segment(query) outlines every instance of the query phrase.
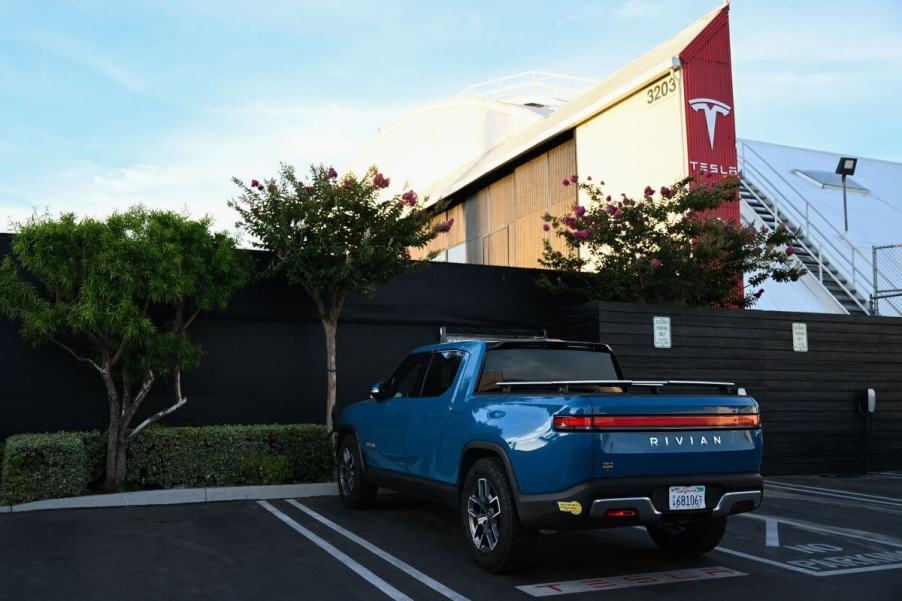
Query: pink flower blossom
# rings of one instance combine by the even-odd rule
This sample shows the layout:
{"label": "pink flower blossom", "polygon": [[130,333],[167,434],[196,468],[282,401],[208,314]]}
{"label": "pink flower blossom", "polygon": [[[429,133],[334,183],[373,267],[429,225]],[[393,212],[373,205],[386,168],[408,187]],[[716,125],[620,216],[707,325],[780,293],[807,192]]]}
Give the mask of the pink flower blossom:
{"label": "pink flower blossom", "polygon": [[390,179],[385,177],[382,173],[377,173],[374,177],[373,184],[378,188],[383,189],[388,187],[390,183]]}
{"label": "pink flower blossom", "polygon": [[584,216],[586,212],[586,208],[583,206],[577,205],[574,209],[574,214],[578,217],[582,217]]}
{"label": "pink flower blossom", "polygon": [[445,233],[449,232],[452,228],[454,222],[453,218],[439,224],[438,229],[439,232]]}
{"label": "pink flower blossom", "polygon": [[644,191],[644,196],[649,197],[654,195],[654,190],[650,187],[652,186],[646,186],[645,190]]}
{"label": "pink flower blossom", "polygon": [[762,225],[760,229],[760,232],[763,233],[768,233],[769,230],[767,226],[766,225]]}
{"label": "pink flower blossom", "polygon": [[614,216],[616,217],[620,217],[622,213],[622,211],[620,207],[616,207],[615,209]]}
{"label": "pink flower blossom", "polygon": [[577,219],[571,215],[567,215],[564,219],[564,224],[568,227],[572,229],[576,228]]}
{"label": "pink flower blossom", "polygon": [[673,197],[673,192],[669,187],[665,186],[661,187],[660,192],[661,196],[668,199]]}
{"label": "pink flower blossom", "polygon": [[589,235],[589,231],[587,230],[578,230],[573,233],[573,235],[576,239],[583,240],[583,241],[588,239]]}
{"label": "pink flower blossom", "polygon": [[[605,207],[605,211],[610,214],[612,215],[617,211],[617,207],[615,205],[608,203]],[[610,199],[610,197],[607,198]]]}
{"label": "pink flower blossom", "polygon": [[257,188],[260,184],[258,180],[254,179],[253,179],[250,184],[250,187],[255,188]]}
{"label": "pink flower blossom", "polygon": [[663,266],[663,262],[659,259],[656,257],[651,259],[650,263],[652,267],[656,269],[659,268]]}
{"label": "pink flower blossom", "polygon": [[328,178],[333,179],[337,178],[338,174],[336,170],[332,167],[330,166],[329,170],[328,171]]}
{"label": "pink flower blossom", "polygon": [[562,181],[562,185],[565,186],[569,186],[571,182],[570,181],[569,179],[563,179]]}
{"label": "pink flower blossom", "polygon": [[607,195],[606,197],[606,201],[609,202],[613,199],[612,198],[611,195]]}
{"label": "pink flower blossom", "polygon": [[549,223],[544,223],[543,226],[543,230],[546,231],[546,232],[550,230],[550,226]]}
{"label": "pink flower blossom", "polygon": [[305,186],[304,189],[305,193],[309,194],[308,195],[313,193],[314,189],[313,187],[309,186]]}
{"label": "pink flower blossom", "polygon": [[408,190],[402,194],[402,199],[410,206],[415,206],[417,203],[418,197],[415,191],[411,190]]}
{"label": "pink flower blossom", "polygon": [[578,181],[578,176],[575,174],[574,174],[570,176],[570,182],[576,184]]}
{"label": "pink flower blossom", "polygon": [[795,254],[796,250],[794,246],[790,244],[789,246],[788,244],[785,250],[786,255],[791,256]]}

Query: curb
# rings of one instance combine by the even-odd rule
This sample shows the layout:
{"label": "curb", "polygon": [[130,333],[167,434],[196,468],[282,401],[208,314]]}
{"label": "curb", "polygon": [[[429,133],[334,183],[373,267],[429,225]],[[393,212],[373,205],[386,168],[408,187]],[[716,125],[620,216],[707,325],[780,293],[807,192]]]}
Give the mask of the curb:
{"label": "curb", "polygon": [[332,482],[294,484],[259,486],[223,487],[142,491],[53,499],[0,507],[0,513],[15,513],[48,510],[114,507],[149,506],[179,504],[189,504],[230,501],[278,499],[295,497],[334,496],[338,494],[336,484]]}

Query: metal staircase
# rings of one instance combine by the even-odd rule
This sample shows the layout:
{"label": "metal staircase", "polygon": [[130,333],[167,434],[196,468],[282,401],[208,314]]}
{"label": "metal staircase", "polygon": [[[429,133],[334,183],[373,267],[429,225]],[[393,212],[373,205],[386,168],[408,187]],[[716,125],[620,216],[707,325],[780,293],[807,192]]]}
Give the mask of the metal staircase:
{"label": "metal staircase", "polygon": [[870,314],[868,300],[842,272],[826,257],[808,234],[778,205],[768,198],[766,194],[747,177],[744,170],[741,174],[740,187],[741,201],[748,207],[752,209],[762,223],[772,229],[781,224],[791,230],[800,230],[800,235],[792,242],[796,250],[795,256],[813,276],[817,277],[820,283],[830,294],[849,314],[866,315]]}

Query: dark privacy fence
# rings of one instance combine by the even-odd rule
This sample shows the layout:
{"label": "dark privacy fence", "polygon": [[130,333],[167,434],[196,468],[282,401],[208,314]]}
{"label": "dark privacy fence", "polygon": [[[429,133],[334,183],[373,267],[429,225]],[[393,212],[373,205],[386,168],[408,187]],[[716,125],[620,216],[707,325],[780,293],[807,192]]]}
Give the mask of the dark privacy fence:
{"label": "dark privacy fence", "polygon": [[[871,469],[902,468],[902,319],[699,309],[612,303],[580,305],[567,298],[553,295],[535,286],[536,270],[433,263],[405,275],[367,299],[350,298],[342,315],[338,335],[339,405],[366,397],[370,384],[386,378],[412,346],[438,341],[440,326],[532,331],[547,329],[552,336],[608,342],[618,352],[627,377],[731,380],[745,386],[761,403],[765,422],[765,468],[769,473],[858,471],[864,467],[866,447]],[[324,422],[325,374],[322,330],[312,302],[301,292],[278,281],[264,281],[241,292],[227,311],[200,317],[192,327],[194,337],[207,349],[201,367],[183,377],[189,404],[165,420],[170,425]],[[56,348],[32,349],[20,339],[15,325],[0,316],[0,439],[21,432],[102,429],[108,417],[103,384],[93,371]],[[672,349],[655,349],[652,343],[652,320],[655,315],[672,317]],[[856,410],[856,403],[868,387],[877,389],[877,412],[869,442],[864,418]],[[172,401],[170,383],[158,381],[144,411],[148,413]],[[791,323],[806,322],[808,330],[808,353],[792,351]],[[8,252],[9,237],[1,236],[0,257]]]}
{"label": "dark privacy fence", "polygon": [[[761,405],[765,436],[764,471],[770,474],[812,472],[856,472],[867,469],[897,469],[902,467],[902,319],[756,311],[742,311],[610,303],[593,303],[565,308],[562,317],[562,336],[605,341],[615,349],[627,376],[634,378],[695,379],[732,381],[745,388]],[[671,348],[654,348],[652,323],[654,316],[668,316],[671,321]],[[857,410],[869,387],[877,391],[876,415],[869,421]],[[807,352],[793,351],[793,323],[805,323],[807,332]]]}

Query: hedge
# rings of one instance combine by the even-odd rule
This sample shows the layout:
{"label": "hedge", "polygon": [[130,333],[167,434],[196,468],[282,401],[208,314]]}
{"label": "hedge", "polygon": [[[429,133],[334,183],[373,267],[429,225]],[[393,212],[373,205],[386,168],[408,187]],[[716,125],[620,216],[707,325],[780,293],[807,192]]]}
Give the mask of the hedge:
{"label": "hedge", "polygon": [[82,438],[78,433],[58,433],[54,434],[26,434],[12,436],[6,440],[3,456],[2,475],[2,495],[6,503],[17,504],[48,498],[80,495],[86,491],[89,481],[87,456]]}
{"label": "hedge", "polygon": [[310,424],[295,425],[216,426],[206,427],[153,428],[144,431],[131,445],[126,482],[127,486],[138,488],[169,488],[181,486],[191,487],[263,484],[305,481],[321,481],[331,478],[334,462],[330,439],[324,427]]}
{"label": "hedge", "polygon": [[[140,434],[130,445],[125,488],[134,490],[164,488],[267,484],[330,480],[333,476],[334,456],[330,438],[324,426],[309,424],[292,425],[211,426],[205,427],[151,427]],[[94,432],[16,435],[6,440],[0,493],[10,504],[76,495],[99,490],[105,471],[105,436]]]}

